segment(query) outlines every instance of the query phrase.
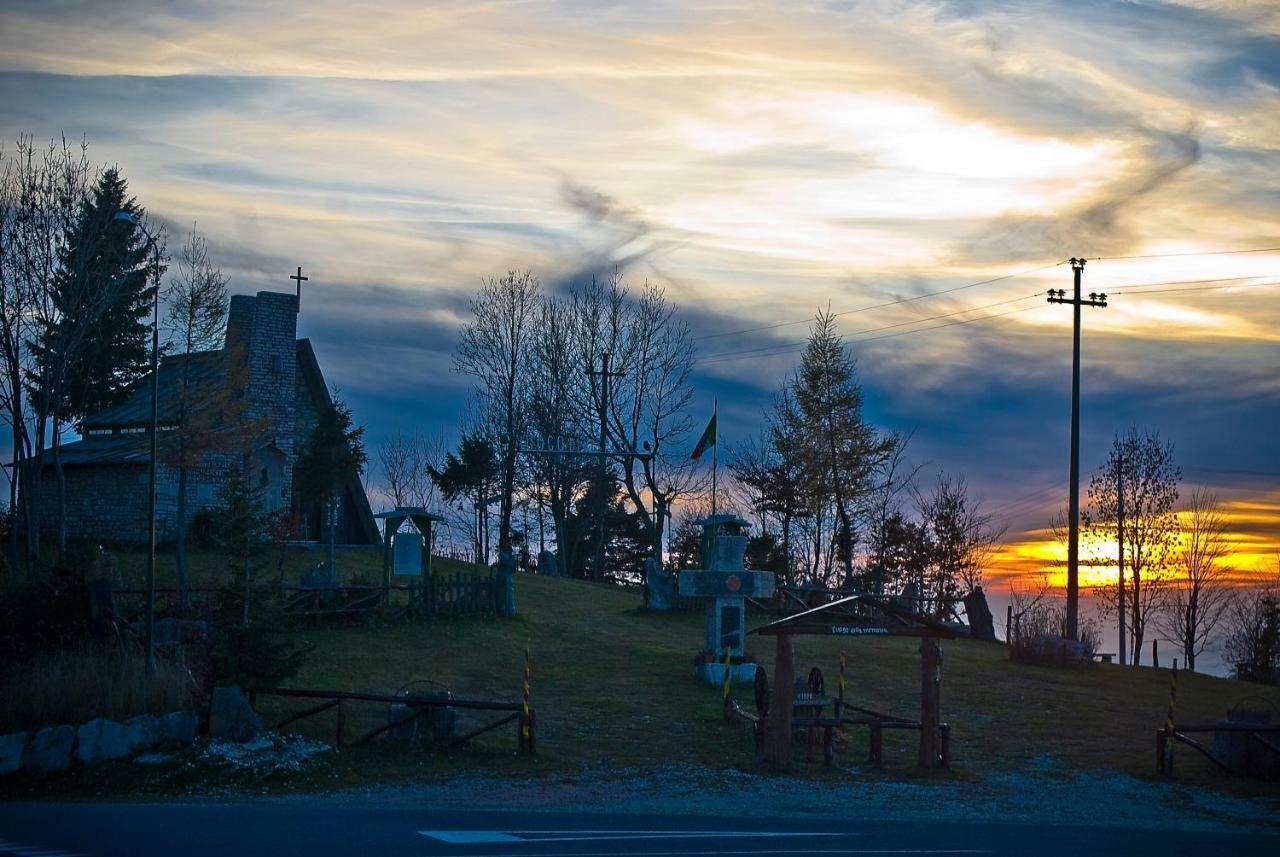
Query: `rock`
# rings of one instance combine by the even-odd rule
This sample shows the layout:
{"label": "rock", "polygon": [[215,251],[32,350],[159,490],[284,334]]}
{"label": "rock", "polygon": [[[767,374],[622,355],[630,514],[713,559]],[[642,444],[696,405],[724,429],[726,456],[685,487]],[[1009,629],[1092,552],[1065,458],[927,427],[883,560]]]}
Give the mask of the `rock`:
{"label": "rock", "polygon": [[76,735],[76,729],[68,724],[44,728],[34,733],[26,747],[23,763],[24,770],[33,775],[40,776],[65,770],[72,765],[72,753]]}
{"label": "rock", "polygon": [[126,738],[130,748],[130,753],[134,753],[149,749],[159,743],[160,735],[158,720],[154,715],[145,714],[136,716],[124,722],[123,726]]}
{"label": "rock", "polygon": [[990,610],[983,590],[981,586],[976,586],[971,592],[962,598],[969,623],[970,638],[994,642],[996,641],[993,616]]}
{"label": "rock", "polygon": [[16,771],[21,767],[27,742],[29,737],[29,733],[21,732],[4,735],[0,735],[0,775],[8,774]]}
{"label": "rock", "polygon": [[1088,643],[1042,632],[1032,642],[1032,658],[1035,663],[1063,665],[1071,665],[1089,662],[1093,657]]}
{"label": "rock", "polygon": [[558,562],[556,554],[550,551],[542,550],[538,556],[538,573],[541,574],[556,577],[561,576]]}
{"label": "rock", "polygon": [[645,559],[645,582],[647,590],[647,605],[650,610],[670,610],[674,606],[675,596],[674,583],[672,577],[663,570],[655,557],[650,556]]}
{"label": "rock", "polygon": [[194,742],[198,731],[198,717],[194,712],[176,711],[157,718],[160,743],[170,745],[186,745]]}
{"label": "rock", "polygon": [[76,760],[85,764],[96,764],[103,761],[122,758],[129,755],[132,751],[126,728],[120,723],[103,718],[98,718],[81,725],[77,731],[77,736],[75,756]]}
{"label": "rock", "polygon": [[214,689],[209,718],[209,735],[214,738],[228,739],[240,742],[248,741],[262,731],[261,721],[250,706],[242,690],[237,686],[220,686]]}

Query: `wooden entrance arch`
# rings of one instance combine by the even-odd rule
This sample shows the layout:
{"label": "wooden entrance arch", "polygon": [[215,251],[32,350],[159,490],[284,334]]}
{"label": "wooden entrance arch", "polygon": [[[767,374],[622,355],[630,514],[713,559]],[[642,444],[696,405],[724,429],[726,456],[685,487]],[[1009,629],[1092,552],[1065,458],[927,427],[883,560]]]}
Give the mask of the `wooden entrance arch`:
{"label": "wooden entrance arch", "polygon": [[942,623],[914,612],[908,607],[891,599],[856,594],[783,618],[747,632],[776,639],[775,677],[765,730],[764,761],[775,767],[785,767],[791,761],[793,692],[795,673],[792,637],[797,635],[863,637],[905,636],[921,638],[921,672],[920,766],[927,768],[943,766],[940,698],[941,676],[941,639],[954,639],[958,634]]}

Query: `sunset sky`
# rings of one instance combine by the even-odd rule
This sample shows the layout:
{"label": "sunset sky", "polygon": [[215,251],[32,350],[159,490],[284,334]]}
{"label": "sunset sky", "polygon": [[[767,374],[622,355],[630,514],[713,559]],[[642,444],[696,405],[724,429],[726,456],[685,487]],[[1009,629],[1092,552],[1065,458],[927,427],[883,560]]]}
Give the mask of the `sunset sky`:
{"label": "sunset sky", "polygon": [[288,288],[296,264],[310,276],[299,324],[375,443],[390,432],[454,426],[467,382],[449,370],[457,327],[481,278],[528,266],[556,291],[620,264],[629,280],[662,282],[699,337],[696,382],[700,412],[719,396],[722,443],[744,440],[794,363],[814,310],[831,306],[856,354],[873,422],[915,432],[911,455],[928,481],[940,470],[964,475],[990,511],[1009,523],[1009,546],[995,561],[996,574],[1034,571],[1046,561],[1049,519],[1065,503],[1070,383],[1070,308],[1045,304],[1045,289],[1071,287],[1067,256],[1088,256],[1084,291],[1108,291],[1111,307],[1085,311],[1082,472],[1086,483],[1115,432],[1135,423],[1172,439],[1187,484],[1210,484],[1229,505],[1239,565],[1253,567],[1280,549],[1280,252],[1219,253],[1280,247],[1280,6],[1274,2],[849,2],[809,3],[407,2],[0,2],[0,134],[87,135],[92,159],[118,163],[141,202],[178,237],[196,220],[236,292]]}

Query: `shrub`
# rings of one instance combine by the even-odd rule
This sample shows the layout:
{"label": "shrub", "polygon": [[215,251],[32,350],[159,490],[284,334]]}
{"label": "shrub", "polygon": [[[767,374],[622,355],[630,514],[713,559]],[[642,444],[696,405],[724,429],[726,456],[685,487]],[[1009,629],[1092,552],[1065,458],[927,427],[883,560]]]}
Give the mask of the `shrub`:
{"label": "shrub", "polygon": [[41,574],[37,580],[10,589],[0,601],[0,661],[24,661],[37,653],[81,646],[87,642],[90,630],[89,599],[84,570],[94,565],[94,554],[88,549],[67,550],[57,565]]}
{"label": "shrub", "polygon": [[192,708],[196,687],[192,676],[179,665],[162,658],[157,661],[155,674],[149,680],[146,676],[141,654],[123,655],[94,646],[82,646],[62,651],[42,651],[20,664],[8,663],[0,673],[0,734],[58,724],[78,725],[100,716],[120,721],[142,713],[160,714]]}
{"label": "shrub", "polygon": [[234,684],[246,689],[268,689],[278,687],[300,670],[309,651],[307,646],[276,630],[259,625],[247,628],[232,626],[220,628],[212,651],[214,680],[218,684]]}
{"label": "shrub", "polygon": [[[1068,657],[1067,646],[1055,642],[1061,640],[1065,624],[1065,604],[1046,599],[1040,600],[1023,610],[1016,616],[1014,626],[1008,633],[1010,657],[1016,661],[1046,665],[1063,665],[1075,659]],[[1078,652],[1085,662],[1090,662],[1100,643],[1100,631],[1098,623],[1090,618],[1078,621],[1078,640],[1082,648]]]}

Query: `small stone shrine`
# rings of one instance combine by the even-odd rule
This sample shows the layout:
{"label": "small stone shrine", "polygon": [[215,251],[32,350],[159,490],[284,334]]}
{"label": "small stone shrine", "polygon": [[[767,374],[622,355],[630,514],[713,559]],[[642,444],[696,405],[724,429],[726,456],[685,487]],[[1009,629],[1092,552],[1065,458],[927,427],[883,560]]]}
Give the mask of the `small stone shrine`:
{"label": "small stone shrine", "polygon": [[702,569],[680,571],[678,587],[680,595],[713,598],[707,609],[705,649],[714,655],[714,662],[698,669],[699,678],[717,686],[723,681],[724,662],[727,654],[730,661],[731,680],[736,682],[754,680],[755,664],[743,663],[745,626],[745,597],[768,598],[773,596],[775,577],[772,572],[745,569],[744,561],[749,523],[730,513],[708,517],[696,522],[703,527],[702,552]]}

